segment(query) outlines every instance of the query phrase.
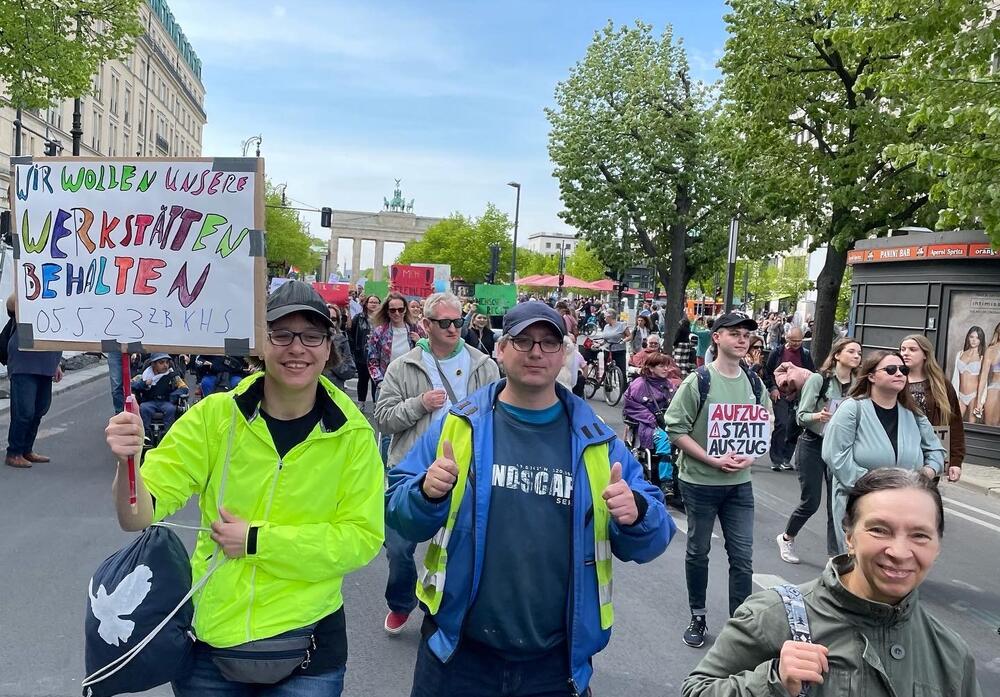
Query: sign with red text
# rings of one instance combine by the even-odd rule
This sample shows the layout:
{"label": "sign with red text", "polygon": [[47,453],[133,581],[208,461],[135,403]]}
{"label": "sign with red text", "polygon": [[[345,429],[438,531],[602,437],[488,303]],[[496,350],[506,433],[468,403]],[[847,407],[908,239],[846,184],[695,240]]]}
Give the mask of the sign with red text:
{"label": "sign with red text", "polygon": [[35,349],[99,350],[110,341],[133,345],[131,350],[195,351],[201,353],[258,352],[263,335],[266,274],[264,251],[263,162],[254,158],[174,159],[13,158],[11,205],[14,225],[15,279],[19,324],[31,326],[28,342]]}
{"label": "sign with red text", "polygon": [[706,408],[708,412],[706,450],[707,454],[714,457],[719,457],[729,454],[749,455],[756,458],[768,452],[770,440],[770,415],[768,409],[764,406],[753,404],[739,404],[709,403]]}
{"label": "sign with red text", "polygon": [[434,267],[395,264],[390,267],[390,290],[401,294],[408,298],[425,298],[434,293]]}

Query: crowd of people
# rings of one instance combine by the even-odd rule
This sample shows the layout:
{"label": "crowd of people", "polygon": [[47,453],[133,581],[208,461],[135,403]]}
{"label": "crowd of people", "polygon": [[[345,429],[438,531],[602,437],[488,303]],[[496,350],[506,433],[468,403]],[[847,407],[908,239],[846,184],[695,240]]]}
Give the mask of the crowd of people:
{"label": "crowd of people", "polygon": [[[980,695],[972,657],[963,640],[925,613],[916,592],[941,550],[944,523],[937,478],[959,479],[964,451],[960,404],[922,336],[905,337],[899,351],[862,354],[859,342],[842,336],[818,371],[804,342],[810,329],[733,312],[665,327],[665,309],[646,303],[628,323],[618,311],[593,301],[518,302],[501,317],[490,318],[448,292],[417,301],[398,294],[352,296],[346,308],[328,306],[308,284],[292,280],[268,298],[263,358],[233,389],[204,396],[176,421],[157,448],[145,451],[141,416],[119,412],[107,425],[107,442],[118,463],[114,498],[121,527],[137,531],[176,512],[197,495],[205,531],[198,536],[192,571],[199,578],[218,551],[225,559],[196,600],[194,666],[173,684],[175,695],[341,695],[348,643],[341,588],[344,575],[371,563],[383,545],[388,562],[384,632],[403,633],[418,606],[422,612],[411,692],[413,696],[587,695],[593,673],[592,658],[608,644],[615,621],[613,559],[646,563],[662,554],[677,529],[642,457],[657,456],[676,484],[687,518],[685,569],[690,617],[681,639],[692,648],[706,644],[710,545],[715,521],[719,520],[729,560],[728,623],[683,687],[684,695],[797,695],[809,683],[817,694],[910,694],[922,687],[968,697]],[[827,493],[827,566],[819,578],[795,591],[812,625],[812,643],[794,641],[782,596],[770,590],[752,594],[754,507],[751,467],[759,453],[712,449],[708,431],[709,405],[741,407],[774,419],[769,442],[773,468],[798,471],[802,497],[776,541],[784,561],[796,564],[794,539]],[[578,394],[586,363],[576,340],[583,333],[602,339],[615,366],[631,377],[623,412],[637,430],[628,446]],[[310,658],[274,685],[232,682],[216,665],[219,652],[251,651],[249,643],[306,631],[313,637]],[[124,473],[129,455],[143,458],[134,509]],[[354,398],[344,391],[347,359],[358,377]],[[422,559],[414,558],[420,542],[428,543]],[[894,670],[879,667],[891,653]],[[871,628],[871,643],[857,628]]]}

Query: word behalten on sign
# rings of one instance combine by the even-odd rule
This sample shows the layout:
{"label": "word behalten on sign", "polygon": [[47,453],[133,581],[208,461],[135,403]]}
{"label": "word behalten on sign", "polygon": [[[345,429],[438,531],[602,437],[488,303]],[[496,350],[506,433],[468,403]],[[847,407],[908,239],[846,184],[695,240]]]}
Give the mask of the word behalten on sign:
{"label": "word behalten on sign", "polygon": [[245,354],[258,352],[263,337],[266,270],[264,235],[263,162],[255,158],[132,159],[48,158],[37,160],[30,158],[12,158],[14,184],[11,197],[16,265],[15,289],[18,309],[19,335],[29,348],[91,350],[117,343],[155,350]]}

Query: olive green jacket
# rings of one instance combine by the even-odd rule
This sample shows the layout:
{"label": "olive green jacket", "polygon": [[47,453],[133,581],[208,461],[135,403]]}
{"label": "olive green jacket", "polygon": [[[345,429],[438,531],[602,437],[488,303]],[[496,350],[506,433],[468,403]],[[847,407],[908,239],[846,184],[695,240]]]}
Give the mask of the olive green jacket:
{"label": "olive green jacket", "polygon": [[[812,685],[809,697],[913,697],[981,697],[973,656],[963,640],[923,610],[916,590],[894,607],[858,598],[841,585],[839,576],[853,568],[848,556],[843,555],[830,560],[820,578],[801,586],[813,640],[829,649],[829,671],[824,677],[824,683]],[[775,590],[766,590],[750,596],[729,621],[709,652],[682,684],[683,697],[789,697],[778,677],[778,658],[782,644],[791,638],[787,616],[781,599]]]}

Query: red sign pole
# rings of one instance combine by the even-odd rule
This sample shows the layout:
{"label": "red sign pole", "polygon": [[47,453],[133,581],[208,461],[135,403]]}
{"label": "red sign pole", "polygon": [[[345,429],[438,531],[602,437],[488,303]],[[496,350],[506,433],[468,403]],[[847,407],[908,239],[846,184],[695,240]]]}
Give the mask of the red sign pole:
{"label": "red sign pole", "polygon": [[[138,413],[137,404],[131,389],[130,362],[130,355],[127,350],[122,352],[121,356],[122,364],[122,382],[123,392],[125,399],[125,409],[131,413]],[[137,491],[136,468],[134,456],[128,456],[127,461],[129,492],[129,503],[133,514],[137,513]]]}

